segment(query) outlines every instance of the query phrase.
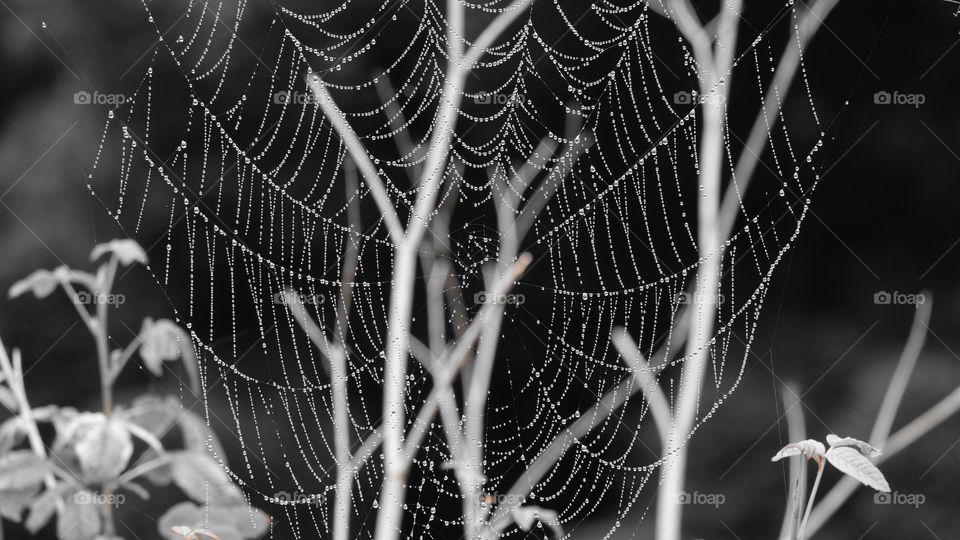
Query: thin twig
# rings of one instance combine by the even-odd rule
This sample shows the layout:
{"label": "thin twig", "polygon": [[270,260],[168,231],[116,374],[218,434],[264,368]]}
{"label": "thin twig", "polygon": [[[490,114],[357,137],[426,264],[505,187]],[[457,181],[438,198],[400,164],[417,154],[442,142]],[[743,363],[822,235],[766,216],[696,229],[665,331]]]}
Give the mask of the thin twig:
{"label": "thin twig", "polygon": [[667,443],[673,421],[669,403],[637,345],[624,328],[615,328],[613,335],[613,342],[618,351],[631,370],[647,401],[652,415],[660,436],[662,445]]}
{"label": "thin twig", "polygon": [[933,299],[931,291],[923,291],[924,302],[916,306],[914,317],[909,336],[903,350],[882,402],[872,431],[869,439],[870,444],[878,448],[883,448],[890,433],[898,410],[911,375],[915,367],[924,344],[932,309]]}
{"label": "thin twig", "polygon": [[[782,540],[794,540],[799,530],[802,511],[802,501],[805,495],[805,485],[803,472],[805,463],[801,458],[789,460],[788,490],[792,485],[795,492],[792,497],[788,496],[780,536]],[[798,390],[793,384],[787,382],[784,386],[782,394],[788,431],[788,441],[800,441],[806,439],[805,421]]]}
{"label": "thin twig", "polygon": [[803,540],[805,537],[805,532],[806,528],[822,476],[825,466],[825,461],[822,457],[818,456],[816,457],[818,468],[814,483],[811,489],[810,495],[806,505],[806,511],[798,532],[797,537],[798,540]]}
{"label": "thin twig", "polygon": [[386,186],[377,169],[372,162],[363,144],[347,121],[342,112],[337,106],[319,77],[308,76],[306,80],[314,95],[318,104],[340,137],[352,159],[357,164],[378,208],[383,216],[384,221],[392,239],[396,243],[400,243],[404,235],[404,229],[397,214],[396,209],[388,194]]}

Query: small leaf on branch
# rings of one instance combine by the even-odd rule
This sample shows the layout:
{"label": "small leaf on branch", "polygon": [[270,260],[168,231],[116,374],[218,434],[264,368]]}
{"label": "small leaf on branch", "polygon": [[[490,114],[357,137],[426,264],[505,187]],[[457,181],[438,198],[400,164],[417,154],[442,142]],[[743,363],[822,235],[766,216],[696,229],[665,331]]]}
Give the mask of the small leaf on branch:
{"label": "small leaf on branch", "polygon": [[821,442],[811,439],[808,439],[794,443],[791,443],[785,446],[770,459],[775,462],[787,457],[801,455],[807,459],[812,459],[819,456],[822,457],[825,452],[825,447]]}
{"label": "small leaf on branch", "polygon": [[90,255],[90,260],[95,261],[107,253],[114,255],[122,265],[127,266],[135,262],[142,264],[147,264],[147,257],[145,252],[141,246],[133,240],[129,239],[116,239],[111,241],[95,246]]}
{"label": "small leaf on branch", "polygon": [[27,292],[32,292],[36,298],[43,298],[50,295],[65,278],[68,272],[65,266],[61,266],[52,271],[43,269],[37,270],[26,277],[14,283],[10,288],[8,292],[8,297],[12,299],[20,296]]}
{"label": "small leaf on branch", "polygon": [[172,360],[181,359],[188,374],[190,385],[195,394],[199,394],[199,380],[197,364],[192,342],[188,334],[179,326],[172,321],[165,319],[154,320],[148,317],[144,319],[139,338],[141,342],[139,352],[146,368],[156,377],[162,376],[163,370],[163,362]]}
{"label": "small leaf on branch", "polygon": [[838,447],[852,447],[865,456],[871,458],[880,456],[881,452],[876,448],[863,441],[850,437],[839,437],[833,434],[828,434],[826,437],[826,441],[831,448]]}
{"label": "small leaf on branch", "polygon": [[890,487],[880,470],[872,463],[858,449],[848,446],[839,446],[830,449],[825,455],[829,463],[841,471],[868,486],[882,492],[890,492]]}

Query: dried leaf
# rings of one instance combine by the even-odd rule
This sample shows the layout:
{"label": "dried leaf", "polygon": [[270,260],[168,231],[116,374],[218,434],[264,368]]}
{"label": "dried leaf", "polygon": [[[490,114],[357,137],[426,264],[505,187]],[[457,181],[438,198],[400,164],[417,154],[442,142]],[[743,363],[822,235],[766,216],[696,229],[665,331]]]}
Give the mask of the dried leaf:
{"label": "dried leaf", "polygon": [[881,471],[862,454],[858,449],[848,446],[832,447],[826,454],[827,459],[834,467],[864,484],[881,492],[889,492],[890,488]]}
{"label": "dried leaf", "polygon": [[90,261],[96,261],[105,254],[109,253],[115,256],[122,265],[127,266],[135,262],[142,264],[147,264],[147,257],[145,252],[141,246],[133,240],[129,239],[118,239],[97,245],[91,252]]}
{"label": "dried leaf", "polygon": [[159,519],[158,528],[165,537],[171,539],[182,539],[187,534],[200,532],[204,529],[215,532],[224,540],[244,538],[251,539],[261,536],[268,530],[270,519],[264,512],[245,504],[227,507],[211,506],[202,507],[190,502],[183,502],[172,507]]}
{"label": "dried leaf", "polygon": [[159,534],[165,538],[179,538],[176,536],[171,536],[171,530],[180,527],[184,527],[188,530],[192,529],[192,525],[202,519],[202,509],[192,502],[184,501],[169,508],[159,519],[157,525]]}
{"label": "dried leaf", "polygon": [[825,447],[821,442],[811,439],[807,439],[799,442],[789,444],[784,447],[770,459],[775,462],[787,457],[799,455],[803,455],[807,459],[811,459],[818,456],[823,456],[825,452]]}

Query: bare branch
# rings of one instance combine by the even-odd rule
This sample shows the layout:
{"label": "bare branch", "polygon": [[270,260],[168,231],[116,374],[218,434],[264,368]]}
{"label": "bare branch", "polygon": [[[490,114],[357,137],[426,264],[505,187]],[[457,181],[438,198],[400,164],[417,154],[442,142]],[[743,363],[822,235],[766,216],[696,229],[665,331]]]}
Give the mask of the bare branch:
{"label": "bare branch", "polygon": [[[740,13],[742,9],[742,0],[725,0],[720,3],[716,35],[717,39],[714,56],[715,68],[721,78],[731,72],[735,56],[739,24]],[[723,89],[724,95],[729,95],[730,84],[724,84]]]}
{"label": "bare branch", "polygon": [[404,238],[404,229],[400,221],[395,208],[390,198],[385,184],[371,160],[365,147],[333,100],[323,83],[316,75],[306,77],[308,85],[311,89],[322,111],[334,127],[350,155],[359,168],[365,181],[376,203],[384,218],[385,223],[393,241],[399,244]]}
{"label": "bare branch", "polygon": [[367,437],[358,449],[354,452],[350,467],[355,476],[363,467],[367,461],[373,454],[382,441],[382,434],[380,430],[376,429]]}
{"label": "bare branch", "polygon": [[[799,530],[801,515],[801,503],[805,498],[805,474],[803,476],[804,460],[795,459],[789,460],[788,491],[792,486],[794,490],[793,496],[788,496],[783,521],[779,538],[783,540],[792,540]],[[805,420],[798,390],[793,383],[786,383],[783,389],[782,394],[788,431],[788,440],[793,441],[801,441],[806,439]]]}
{"label": "bare branch", "polygon": [[[378,95],[384,106],[387,117],[393,121],[389,128],[394,132],[392,136],[402,157],[407,155],[410,160],[417,158],[413,155],[417,149],[406,126],[407,122],[402,110],[397,101],[398,97],[387,75],[383,75],[375,79],[375,84]],[[418,176],[415,168],[413,175]]]}
{"label": "bare branch", "polygon": [[[347,244],[340,280],[340,301],[337,307],[337,313],[336,326],[334,330],[334,340],[339,348],[346,350],[346,336],[352,299],[352,291],[359,263],[359,247],[357,239],[349,235],[346,240]],[[357,173],[354,163],[349,160],[345,160],[344,165],[346,195],[348,202],[347,216],[349,224],[359,227],[363,224],[358,199],[354,196],[358,188]]]}
{"label": "bare branch", "polygon": [[[444,384],[450,384],[462,366],[469,350],[480,336],[485,320],[491,316],[494,310],[502,309],[503,305],[495,304],[487,304],[474,318],[462,337],[454,346],[450,347],[439,362],[438,375],[434,380],[434,387],[422,407],[409,432],[405,448],[407,455],[411,456],[415,454],[437,409]],[[532,260],[532,256],[526,253],[521,255],[513,266],[513,272],[502,280],[498,288],[490,293],[499,295],[506,294],[513,285],[513,281],[521,275]]]}
{"label": "bare branch", "polygon": [[[331,399],[334,416],[334,449],[337,466],[337,478],[334,502],[333,536],[334,540],[347,540],[349,536],[350,509],[352,485],[354,474],[350,467],[353,459],[350,453],[349,421],[348,414],[349,400],[347,392],[347,372],[346,351],[344,347],[331,344],[324,332],[308,314],[299,296],[290,290],[284,294],[285,305],[300,327],[310,338],[329,364],[332,394]],[[344,275],[349,278],[349,260],[344,269]],[[346,311],[338,307],[338,311],[346,315]],[[344,323],[338,321],[338,327]]]}
{"label": "bare branch", "polygon": [[690,43],[699,68],[701,72],[714,70],[711,40],[697,16],[694,9],[688,0],[667,0],[667,6],[668,18],[674,21],[684,38]]}
{"label": "bare branch", "polygon": [[[612,389],[605,392],[600,399],[569,426],[563,429],[533,461],[506,493],[511,496],[503,498],[508,501],[498,506],[490,521],[490,527],[494,533],[500,533],[512,523],[511,511],[519,506],[519,500],[526,496],[575,442],[588,434],[627,401],[640,388],[636,383],[635,377],[626,378]],[[664,362],[654,367],[651,376],[655,376],[657,372],[667,364],[667,357],[672,347],[682,347],[690,320],[690,312],[688,308],[683,310],[672,326],[670,337],[677,335],[678,342],[671,342],[669,338],[650,358],[664,357]]]}
{"label": "bare branch", "polygon": [[614,329],[613,340],[614,345],[632,372],[646,399],[663,444],[668,440],[673,421],[669,403],[658,383],[637,345],[624,328],[620,327]]}
{"label": "bare branch", "polygon": [[890,432],[909,380],[916,364],[925,341],[932,308],[932,293],[924,290],[923,295],[925,301],[917,305],[909,336],[889,385],[885,394],[869,440],[870,444],[878,448],[885,446],[887,438]]}
{"label": "bare branch", "polygon": [[[459,419],[460,415],[452,388],[449,384],[441,392],[438,405],[446,435],[454,460],[459,459],[461,451],[462,439],[459,429]],[[437,357],[433,356],[428,347],[417,339],[411,336],[411,353],[429,372],[434,381],[440,377],[438,371],[441,366]]]}
{"label": "bare branch", "polygon": [[288,289],[283,292],[283,299],[288,311],[300,327],[315,345],[318,350],[327,360],[328,364],[330,363],[330,355],[334,347],[327,337],[325,333],[310,316],[307,312],[305,306],[296,291]]}
{"label": "bare branch", "polygon": [[548,173],[543,181],[524,206],[517,218],[516,228],[519,238],[525,236],[547,204],[554,196],[567,177],[572,173],[574,165],[582,155],[593,143],[593,136],[589,133],[584,133],[577,137],[576,133],[580,130],[568,124],[567,139],[573,141],[558,158],[554,166]]}

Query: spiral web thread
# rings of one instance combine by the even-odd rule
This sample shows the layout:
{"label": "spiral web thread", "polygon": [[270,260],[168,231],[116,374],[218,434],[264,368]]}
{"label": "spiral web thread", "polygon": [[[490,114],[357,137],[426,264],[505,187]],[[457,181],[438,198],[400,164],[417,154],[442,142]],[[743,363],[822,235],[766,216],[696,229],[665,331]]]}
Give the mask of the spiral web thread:
{"label": "spiral web thread", "polygon": [[[351,295],[351,313],[344,331],[348,346],[349,440],[354,449],[382,423],[380,394],[394,244],[364,182],[344,194],[345,148],[304,82],[306,74],[318,74],[363,141],[404,221],[419,187],[410,183],[423,166],[444,81],[447,45],[450,36],[442,7],[433,2],[346,3],[324,11],[307,2],[267,6],[203,1],[180,6],[143,3],[147,27],[160,42],[131,99],[108,115],[89,182],[91,192],[128,233],[151,245],[151,272],[168,295],[199,353],[207,419],[240,458],[216,457],[256,504],[271,512],[277,537],[312,538],[329,536],[334,475],[331,384],[324,360],[278,299],[286,288],[298,291],[318,325],[331,330],[344,289]],[[674,398],[685,351],[671,344],[683,293],[702,263],[696,240],[698,120],[695,63],[675,28],[644,4],[575,6],[538,1],[488,50],[467,81],[438,205],[458,201],[446,246],[455,272],[465,289],[464,311],[474,314],[484,263],[495,260],[500,239],[492,208],[503,200],[533,200],[542,186],[515,194],[495,178],[527,165],[546,172],[566,157],[535,154],[543,136],[564,147],[589,132],[594,141],[563,178],[543,176],[558,187],[521,244],[537,261],[511,292],[525,302],[508,307],[484,426],[484,493],[504,495],[532,461],[587,413],[592,427],[570,447],[547,475],[530,488],[525,502],[556,511],[561,525],[568,529],[594,514],[609,516],[614,530],[634,507],[661,460],[649,435],[648,407],[610,341],[615,327],[626,326],[652,365],[666,364],[658,379],[670,401]],[[771,276],[799,231],[818,178],[813,159],[824,137],[801,149],[783,114],[769,130],[763,184],[741,202],[739,224],[719,254],[723,278],[697,426],[706,420],[739,384]],[[415,457],[404,521],[416,538],[445,537],[463,524],[449,449],[437,420]],[[756,84],[744,87],[725,111],[760,107],[788,25],[797,18],[790,3],[738,58],[732,76]],[[354,480],[352,511],[356,537],[370,537],[383,465],[376,451]],[[406,416],[411,423],[431,387],[429,372],[411,359]],[[506,8],[504,3],[467,4],[467,36]],[[802,111],[792,110],[789,118],[821,130],[801,64]],[[353,286],[341,289],[340,275],[350,243],[360,252]],[[724,162],[728,179],[743,144],[728,131]],[[618,387],[620,408],[600,415],[594,404]],[[349,221],[350,204],[362,207],[362,224]],[[449,334],[464,322],[450,317]]]}

